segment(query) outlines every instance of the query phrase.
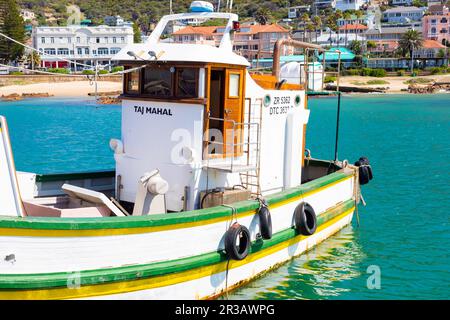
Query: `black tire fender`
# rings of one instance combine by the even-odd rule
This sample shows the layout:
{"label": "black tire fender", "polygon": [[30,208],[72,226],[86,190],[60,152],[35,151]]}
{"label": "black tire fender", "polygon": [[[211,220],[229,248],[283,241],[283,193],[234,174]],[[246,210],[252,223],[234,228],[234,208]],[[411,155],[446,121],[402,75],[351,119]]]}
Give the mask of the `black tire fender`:
{"label": "black tire fender", "polygon": [[241,225],[236,222],[229,228],[225,234],[225,250],[229,258],[235,260],[242,260],[246,258],[249,252],[250,248],[250,232],[245,226]]}
{"label": "black tire fender", "polygon": [[272,224],[271,215],[269,210],[267,206],[264,205],[259,208],[258,213],[259,218],[260,222],[260,233],[263,239],[271,239],[272,235]]}
{"label": "black tire fender", "polygon": [[307,235],[308,236],[314,234],[317,228],[317,218],[314,210],[311,205],[305,202],[301,202],[296,208],[294,212],[294,217],[295,227],[297,231],[303,235]]}

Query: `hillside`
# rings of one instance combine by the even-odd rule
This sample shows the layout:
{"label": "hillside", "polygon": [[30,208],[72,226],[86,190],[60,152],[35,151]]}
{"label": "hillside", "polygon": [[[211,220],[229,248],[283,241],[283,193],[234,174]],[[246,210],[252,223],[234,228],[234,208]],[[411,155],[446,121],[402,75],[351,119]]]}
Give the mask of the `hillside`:
{"label": "hillside", "polygon": [[[85,18],[91,19],[96,24],[102,23],[103,17],[107,15],[120,15],[128,20],[136,21],[144,32],[148,30],[150,24],[156,22],[161,16],[169,13],[169,0],[160,1],[150,0],[76,0],[69,2],[62,0],[18,0],[19,5],[23,8],[29,9],[37,14],[37,19],[40,24],[52,24],[65,25],[69,15],[65,5],[72,4],[79,6]],[[305,3],[312,2],[312,0],[264,0],[260,1],[244,0],[235,0],[233,10],[243,19],[255,16],[256,12],[261,10],[272,19],[280,19],[287,17],[287,6],[300,5]],[[192,0],[173,0],[173,10],[175,13],[186,12]],[[221,0],[223,6],[227,0]],[[216,6],[218,0],[212,1]]]}

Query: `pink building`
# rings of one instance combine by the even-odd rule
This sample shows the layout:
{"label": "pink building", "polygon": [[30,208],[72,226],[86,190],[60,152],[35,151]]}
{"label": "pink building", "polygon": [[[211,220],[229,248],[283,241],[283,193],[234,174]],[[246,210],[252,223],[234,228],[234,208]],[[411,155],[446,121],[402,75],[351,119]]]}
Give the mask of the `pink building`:
{"label": "pink building", "polygon": [[[277,40],[289,37],[289,31],[278,24],[271,24],[269,25],[241,25],[240,32],[234,33],[233,47],[234,51],[240,54],[249,60],[256,59],[259,54],[259,58],[272,58],[274,45]],[[224,30],[224,26],[216,26],[198,27],[188,26],[173,33],[173,38],[175,42],[202,44],[219,45]],[[288,51],[283,54],[289,54]]]}
{"label": "pink building", "polygon": [[450,15],[449,8],[444,5],[431,5],[428,10],[428,13],[422,18],[423,28],[423,38],[431,40],[435,40],[442,44],[450,44]]}

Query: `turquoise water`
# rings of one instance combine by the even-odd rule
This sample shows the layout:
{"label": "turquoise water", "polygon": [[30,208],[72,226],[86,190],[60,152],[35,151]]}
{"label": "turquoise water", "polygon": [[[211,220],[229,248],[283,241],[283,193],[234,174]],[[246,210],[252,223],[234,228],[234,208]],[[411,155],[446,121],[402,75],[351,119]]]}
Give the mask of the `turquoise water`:
{"label": "turquoise water", "polygon": [[[372,162],[375,177],[369,185],[362,187],[367,207],[359,207],[360,226],[354,223],[306,254],[288,263],[229,295],[231,299],[449,299],[450,283],[450,196],[449,192],[450,174],[449,160],[450,156],[450,95],[393,96],[379,95],[375,96],[347,96],[343,98],[341,122],[339,158],[354,161],[362,155],[367,156]],[[97,106],[91,101],[44,99],[0,104],[0,114],[6,115],[9,122],[17,169],[42,173],[108,169],[114,166],[108,144],[110,137],[120,137],[120,108],[116,106]],[[332,159],[334,150],[335,99],[327,98],[310,100],[311,114],[307,137],[307,146],[312,152],[313,157]],[[369,289],[367,285],[369,274],[367,270],[372,265],[380,269],[380,289]]]}

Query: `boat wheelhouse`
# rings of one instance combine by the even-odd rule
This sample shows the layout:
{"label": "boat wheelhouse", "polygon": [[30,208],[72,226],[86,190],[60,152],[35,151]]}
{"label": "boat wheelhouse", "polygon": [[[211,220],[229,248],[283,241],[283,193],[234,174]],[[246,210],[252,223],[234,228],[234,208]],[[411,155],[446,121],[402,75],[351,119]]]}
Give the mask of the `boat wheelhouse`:
{"label": "boat wheelhouse", "polygon": [[[140,299],[196,299],[213,298],[242,284],[313,247],[350,223],[360,197],[360,184],[369,180],[370,165],[362,158],[359,167],[344,162],[312,159],[305,147],[305,135],[309,114],[305,84],[288,84],[279,77],[279,65],[274,67],[274,75],[249,74],[247,60],[232,52],[232,39],[239,18],[233,13],[200,12],[165,16],[160,21],[146,43],[129,45],[116,55],[115,60],[125,66],[122,102],[122,138],[110,141],[116,165],[115,171],[86,174],[52,175],[16,174],[5,119],[1,123],[2,132],[0,181],[8,191],[0,196],[0,299],[69,299],[73,298]],[[163,42],[160,38],[169,22],[189,19],[228,19],[220,47]],[[291,42],[295,45],[316,50],[311,44]],[[274,62],[280,55],[281,42],[275,49]]]}

